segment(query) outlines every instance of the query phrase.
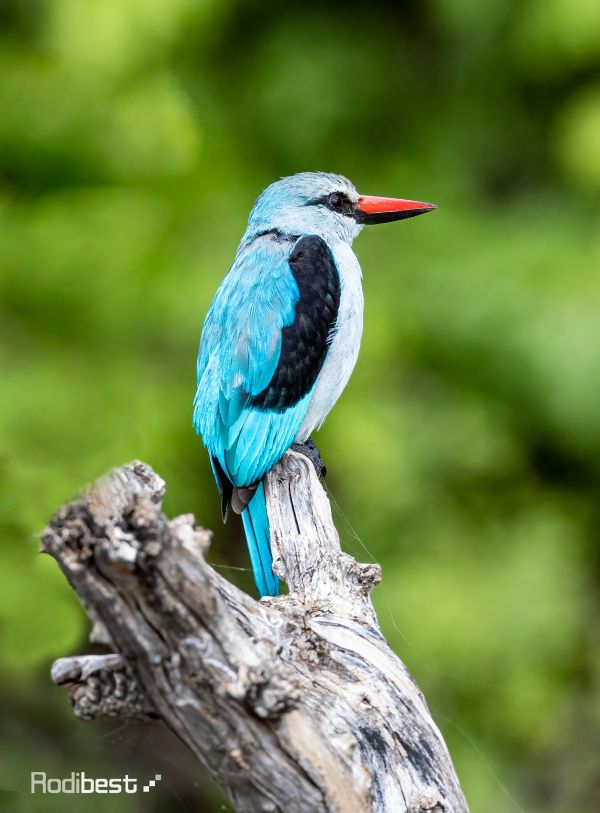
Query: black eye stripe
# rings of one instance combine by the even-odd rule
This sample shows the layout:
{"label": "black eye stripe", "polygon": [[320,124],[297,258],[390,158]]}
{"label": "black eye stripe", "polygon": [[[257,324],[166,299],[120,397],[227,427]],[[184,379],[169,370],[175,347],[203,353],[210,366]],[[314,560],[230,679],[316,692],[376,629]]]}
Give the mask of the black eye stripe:
{"label": "black eye stripe", "polygon": [[354,216],[354,204],[344,192],[338,191],[333,192],[314,199],[309,202],[310,205],[322,205],[337,213],[349,216]]}

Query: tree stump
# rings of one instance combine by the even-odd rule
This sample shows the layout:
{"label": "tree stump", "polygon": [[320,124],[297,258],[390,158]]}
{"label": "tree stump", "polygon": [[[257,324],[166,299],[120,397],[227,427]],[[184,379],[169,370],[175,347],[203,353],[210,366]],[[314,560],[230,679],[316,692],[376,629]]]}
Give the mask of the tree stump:
{"label": "tree stump", "polygon": [[166,485],[148,465],[138,462],[113,470],[74,501],[60,508],[43,534],[42,549],[55,558],[92,620],[91,641],[107,645],[111,654],[61,658],[51,668],[54,682],[67,687],[75,715],[88,721],[103,715],[162,719],[206,766],[239,813],[422,813],[426,811],[466,813],[468,809],[445,744],[413,679],[381,635],[369,594],[381,577],[379,565],[360,564],[341,550],[327,497],[309,460],[293,450],[265,478],[275,571],[288,585],[289,595],[255,601],[216,572],[204,561],[211,533],[195,524],[192,514],[169,519],[160,511]]}

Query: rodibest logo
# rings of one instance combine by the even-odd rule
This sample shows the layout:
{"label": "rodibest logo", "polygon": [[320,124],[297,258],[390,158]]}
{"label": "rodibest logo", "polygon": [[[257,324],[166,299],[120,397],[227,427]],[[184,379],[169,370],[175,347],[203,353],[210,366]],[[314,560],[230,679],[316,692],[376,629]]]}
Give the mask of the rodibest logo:
{"label": "rodibest logo", "polygon": [[[73,772],[66,778],[50,777],[43,771],[32,771],[31,776],[31,794],[119,794],[123,793],[134,794],[138,792],[139,783],[137,779],[126,774],[121,777],[109,777],[93,778],[86,775],[84,771],[80,772]],[[148,793],[162,778],[161,774],[157,774],[141,787],[142,792]]]}

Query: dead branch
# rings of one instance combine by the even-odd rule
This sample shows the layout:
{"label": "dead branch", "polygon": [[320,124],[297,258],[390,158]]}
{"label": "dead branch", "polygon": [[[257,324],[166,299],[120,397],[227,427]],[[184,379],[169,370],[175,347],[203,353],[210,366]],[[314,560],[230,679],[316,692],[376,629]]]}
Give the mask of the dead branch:
{"label": "dead branch", "polygon": [[188,746],[213,775],[238,811],[252,813],[409,813],[430,811],[464,813],[468,810],[444,742],[419,689],[381,634],[369,595],[380,579],[380,566],[360,564],[341,551],[328,500],[309,460],[290,451],[266,478],[266,490],[276,572],[288,584],[289,595],[256,601],[215,572],[204,559],[211,535],[188,514],[170,520],[160,511],[165,484],[147,465],[138,462],[112,471],[81,497],[59,509],[43,536],[42,549],[54,557],[93,621],[93,639],[109,646],[113,654],[62,658],[53,665],[52,680],[67,687],[75,714],[87,720],[103,715],[162,719]]}

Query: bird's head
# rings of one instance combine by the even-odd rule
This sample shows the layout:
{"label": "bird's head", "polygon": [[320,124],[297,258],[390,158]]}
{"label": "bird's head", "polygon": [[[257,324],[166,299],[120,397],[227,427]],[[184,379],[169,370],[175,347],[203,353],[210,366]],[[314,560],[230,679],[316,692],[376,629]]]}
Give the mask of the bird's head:
{"label": "bird's head", "polygon": [[342,240],[351,244],[364,225],[390,222],[422,214],[437,208],[434,204],[402,199],[360,195],[349,180],[339,175],[321,172],[304,172],[278,180],[265,189],[256,201],[249,218],[247,237],[275,229],[285,234],[296,235],[309,233],[319,235],[327,241]]}

